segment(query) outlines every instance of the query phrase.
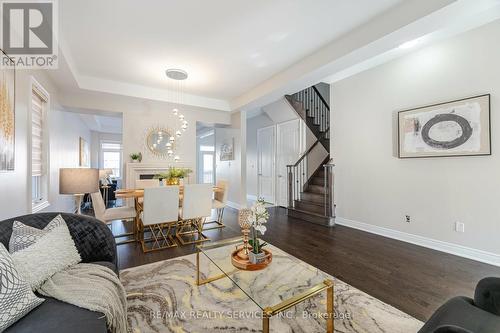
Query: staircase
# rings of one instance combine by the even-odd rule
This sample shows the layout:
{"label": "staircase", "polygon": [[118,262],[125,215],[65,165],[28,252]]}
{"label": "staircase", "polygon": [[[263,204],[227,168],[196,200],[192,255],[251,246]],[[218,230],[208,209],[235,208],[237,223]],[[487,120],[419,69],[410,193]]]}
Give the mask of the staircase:
{"label": "staircase", "polygon": [[329,129],[330,117],[330,109],[328,104],[321,95],[316,87],[312,86],[295,94],[284,96],[315,136],[316,140],[311,146],[299,159],[296,163],[287,166],[288,172],[288,200],[287,215],[311,222],[327,226],[334,226],[335,222],[335,206],[333,203],[333,164],[330,163],[330,155],[328,154],[326,158],[312,174],[308,171],[308,162],[311,152],[320,144],[329,152],[330,150],[330,133]]}

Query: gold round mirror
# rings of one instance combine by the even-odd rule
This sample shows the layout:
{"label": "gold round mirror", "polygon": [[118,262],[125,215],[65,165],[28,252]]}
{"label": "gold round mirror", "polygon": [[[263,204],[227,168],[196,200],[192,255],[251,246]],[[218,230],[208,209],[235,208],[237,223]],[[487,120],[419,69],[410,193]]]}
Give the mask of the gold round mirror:
{"label": "gold round mirror", "polygon": [[175,149],[175,141],[176,139],[174,134],[164,128],[158,127],[160,128],[154,128],[149,131],[146,137],[146,145],[149,150],[156,156],[161,157],[172,157],[174,153]]}

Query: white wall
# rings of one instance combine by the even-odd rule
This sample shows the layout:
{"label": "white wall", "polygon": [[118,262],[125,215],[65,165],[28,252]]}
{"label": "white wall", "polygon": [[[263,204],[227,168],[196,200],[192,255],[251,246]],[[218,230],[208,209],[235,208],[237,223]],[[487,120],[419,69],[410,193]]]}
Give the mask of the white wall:
{"label": "white wall", "polygon": [[78,114],[52,109],[49,114],[50,140],[50,186],[49,201],[51,205],[43,211],[53,211],[74,212],[75,201],[73,196],[65,195],[59,195],[59,169],[67,167],[79,167],[79,138],[82,137],[90,144],[91,140],[91,131],[81,120]]}
{"label": "white wall", "polygon": [[[228,205],[236,209],[243,208],[246,206],[246,130],[246,121],[245,116],[242,117],[240,112],[231,115],[231,127],[221,128],[215,128],[215,135],[216,159],[216,180],[223,179],[229,181],[228,201]],[[231,141],[229,140],[234,139],[234,160],[228,161],[220,161],[221,145]]]}
{"label": "white wall", "polygon": [[[448,40],[421,49],[391,62],[335,83],[331,88],[333,111],[332,124],[332,154],[335,163],[337,216],[345,223],[356,221],[375,227],[381,227],[489,252],[500,255],[500,204],[500,156],[497,149],[500,145],[500,138],[498,134],[500,98],[500,20],[491,24]],[[397,132],[393,126],[393,113],[399,110],[472,96],[491,92],[492,144],[493,156],[413,159],[399,159],[393,156],[393,143]],[[454,232],[454,221],[465,222],[465,233]],[[411,215],[411,223],[405,223],[405,214]]]}
{"label": "white wall", "polygon": [[77,115],[64,112],[58,101],[57,90],[44,71],[38,71],[16,70],[16,101],[15,112],[16,136],[15,168],[13,172],[0,173],[0,220],[11,217],[31,213],[31,190],[28,186],[28,138],[28,134],[31,130],[31,124],[28,124],[28,104],[31,98],[31,75],[50,93],[51,104],[48,113],[50,150],[49,197],[50,206],[44,211],[70,211],[74,206],[74,199],[69,196],[59,196],[58,191],[58,168],[63,167],[78,167],[79,151],[79,137],[81,136],[90,141],[90,132],[80,120]]}
{"label": "white wall", "polygon": [[[174,120],[171,109],[146,109],[130,111],[123,114],[124,127],[123,136],[124,160],[133,152],[143,152],[143,163],[154,162],[164,162],[168,164],[174,164],[174,162],[158,158],[152,155],[146,148],[144,144],[147,130],[153,126],[172,126]],[[226,112],[188,110],[183,112],[185,119],[189,122],[188,129],[183,133],[182,138],[178,142],[177,152],[181,159],[182,165],[193,169],[192,179],[197,179],[196,170],[196,121],[219,123],[229,123],[229,118],[230,114]]]}

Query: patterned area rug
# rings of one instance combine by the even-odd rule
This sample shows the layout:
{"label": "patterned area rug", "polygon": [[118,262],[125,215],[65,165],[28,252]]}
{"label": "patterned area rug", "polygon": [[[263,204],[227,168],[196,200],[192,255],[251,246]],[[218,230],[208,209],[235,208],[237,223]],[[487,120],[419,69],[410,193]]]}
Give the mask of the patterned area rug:
{"label": "patterned area rug", "polygon": [[[262,332],[261,311],[228,277],[199,287],[195,285],[196,268],[195,263],[195,255],[186,256],[128,269],[121,271],[120,276],[128,295],[128,313],[129,331],[134,333],[167,332]],[[404,333],[417,332],[423,324],[414,318],[333,277],[335,284],[335,332]],[[270,319],[271,332],[279,333],[326,332],[326,323],[322,315],[326,307],[325,292],[283,313]],[[290,281],[298,279],[308,285],[314,285],[329,275],[317,270],[315,275],[310,272],[291,272],[290,268],[299,260],[275,247],[270,246],[273,256],[282,255],[289,259],[290,265],[270,266],[265,269],[277,270],[281,278]],[[209,264],[207,259],[201,255],[203,277],[221,274],[218,268]],[[273,293],[262,281],[252,281],[258,284],[257,292],[272,299]]]}

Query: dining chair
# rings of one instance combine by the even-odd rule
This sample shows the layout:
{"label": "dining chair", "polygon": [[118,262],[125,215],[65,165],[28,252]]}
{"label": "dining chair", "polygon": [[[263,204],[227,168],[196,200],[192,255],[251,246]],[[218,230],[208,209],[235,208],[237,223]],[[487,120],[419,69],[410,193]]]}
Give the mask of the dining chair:
{"label": "dining chair", "polygon": [[[146,189],[147,188],[159,187],[160,186],[160,182],[159,179],[139,179],[135,181],[135,189],[142,190]],[[138,198],[137,202],[141,205],[143,204],[143,198]]]}
{"label": "dining chair", "polygon": [[[177,244],[173,238],[171,232],[177,223],[179,215],[179,186],[165,186],[163,187],[152,187],[144,189],[144,197],[143,210],[140,216],[140,220],[142,233],[141,242],[143,252],[149,252],[177,246]],[[151,237],[146,240],[145,236],[146,231],[150,231]],[[153,242],[151,249],[146,247],[146,242]]]}
{"label": "dining chair", "polygon": [[214,194],[214,198],[212,201],[212,209],[216,209],[217,217],[215,221],[210,221],[205,223],[205,227],[204,230],[208,230],[226,227],[223,223],[223,218],[224,210],[227,205],[228,189],[229,183],[227,180],[219,179],[216,184],[217,190]]}
{"label": "dining chair", "polygon": [[159,187],[160,186],[159,179],[139,179],[135,181],[135,188],[138,189],[143,189],[155,187]]}
{"label": "dining chair", "polygon": [[176,231],[176,237],[182,245],[202,242],[210,240],[202,232],[205,221],[211,214],[213,189],[211,184],[188,184],[184,186],[182,201],[182,207],[179,209],[180,217]]}
{"label": "dining chair", "polygon": [[133,225],[134,231],[113,236],[116,238],[120,238],[130,236],[134,236],[134,238],[125,241],[117,242],[117,245],[128,243],[136,241],[135,236],[136,232],[135,231],[136,225],[135,221],[136,217],[136,211],[134,207],[124,207],[106,208],[104,201],[100,192],[91,193],[92,204],[93,206],[95,217],[108,225],[112,230],[112,220],[133,220]]}

